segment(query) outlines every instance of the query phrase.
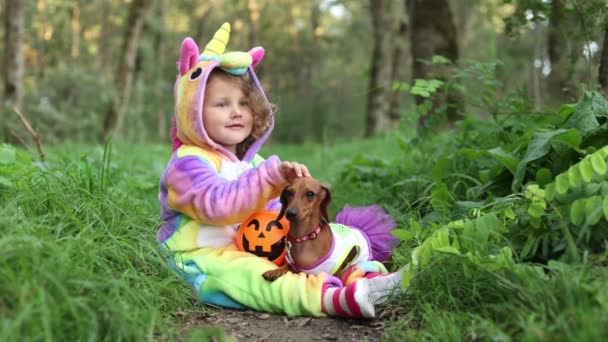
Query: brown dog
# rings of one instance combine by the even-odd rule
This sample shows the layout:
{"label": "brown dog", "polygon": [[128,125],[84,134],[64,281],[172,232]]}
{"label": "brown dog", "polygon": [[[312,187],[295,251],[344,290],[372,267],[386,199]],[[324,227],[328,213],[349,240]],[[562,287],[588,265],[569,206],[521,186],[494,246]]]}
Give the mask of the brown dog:
{"label": "brown dog", "polygon": [[[277,220],[285,216],[290,222],[290,228],[287,238],[287,262],[279,268],[265,272],[263,276],[266,280],[273,281],[282,276],[288,271],[299,272],[292,265],[300,265],[305,267],[316,263],[327,256],[333,245],[334,235],[330,228],[327,208],[331,200],[330,191],[317,180],[310,177],[300,177],[295,180],[283,190],[280,199],[282,208]],[[353,247],[334,274],[342,272],[346,265],[353,260],[357,253],[357,248]]]}

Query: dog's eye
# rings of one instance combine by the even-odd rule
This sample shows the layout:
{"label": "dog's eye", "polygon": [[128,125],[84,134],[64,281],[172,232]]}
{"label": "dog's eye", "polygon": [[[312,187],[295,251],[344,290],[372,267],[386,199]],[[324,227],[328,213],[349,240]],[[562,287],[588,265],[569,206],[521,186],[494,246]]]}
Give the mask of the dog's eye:
{"label": "dog's eye", "polygon": [[315,195],[315,193],[311,191],[307,191],[305,195],[306,195],[307,198],[313,198]]}
{"label": "dog's eye", "polygon": [[293,196],[293,192],[290,190],[285,190],[284,194],[285,196],[285,197],[289,198]]}

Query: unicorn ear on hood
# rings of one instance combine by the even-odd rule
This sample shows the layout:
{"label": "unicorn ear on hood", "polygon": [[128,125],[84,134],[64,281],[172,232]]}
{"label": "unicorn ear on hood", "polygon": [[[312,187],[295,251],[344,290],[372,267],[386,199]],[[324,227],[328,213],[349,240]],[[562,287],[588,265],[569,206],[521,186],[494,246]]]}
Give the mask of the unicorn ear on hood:
{"label": "unicorn ear on hood", "polygon": [[252,57],[252,62],[251,66],[254,67],[263,59],[265,52],[264,48],[258,46],[253,48],[248,52]]}
{"label": "unicorn ear on hood", "polygon": [[188,37],[183,40],[181,45],[180,54],[180,59],[178,64],[178,68],[181,76],[187,73],[192,67],[198,63],[199,50],[197,45],[193,39]]}

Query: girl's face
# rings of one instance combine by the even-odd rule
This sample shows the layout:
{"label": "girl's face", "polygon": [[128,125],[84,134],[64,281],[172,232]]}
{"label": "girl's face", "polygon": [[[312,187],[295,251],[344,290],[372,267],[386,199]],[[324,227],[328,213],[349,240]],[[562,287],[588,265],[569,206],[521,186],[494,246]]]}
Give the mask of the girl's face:
{"label": "girl's face", "polygon": [[249,105],[248,98],[243,92],[238,82],[224,77],[215,76],[210,78],[206,86],[203,108],[203,123],[209,137],[215,142],[223,146],[236,155],[236,145],[244,141],[251,134],[253,125],[253,113]]}

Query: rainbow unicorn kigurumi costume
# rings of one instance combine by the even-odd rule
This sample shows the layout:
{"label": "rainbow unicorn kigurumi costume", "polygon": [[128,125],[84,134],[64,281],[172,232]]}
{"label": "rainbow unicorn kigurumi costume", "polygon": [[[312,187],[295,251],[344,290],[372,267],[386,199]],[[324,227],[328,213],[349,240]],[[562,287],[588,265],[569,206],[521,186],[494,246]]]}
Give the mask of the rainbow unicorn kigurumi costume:
{"label": "rainbow unicorn kigurumi costume", "polygon": [[[256,47],[247,52],[224,52],[230,33],[230,25],[226,22],[215,34],[201,54],[195,41],[188,37],[182,43],[178,65],[179,73],[174,87],[175,107],[173,138],[173,154],[161,177],[159,198],[163,223],[159,228],[157,236],[163,250],[168,254],[171,265],[195,288],[197,297],[204,303],[233,308],[250,308],[261,311],[283,313],[290,315],[322,316],[328,312],[321,300],[327,288],[343,286],[342,280],[324,273],[308,277],[304,274],[289,274],[271,283],[262,278],[263,273],[276,267],[272,262],[254,255],[236,250],[233,240],[238,224],[255,212],[265,209],[280,210],[280,204],[277,198],[287,182],[279,172],[280,159],[273,155],[266,160],[256,154],[271,132],[274,124],[273,111],[268,103],[269,128],[263,135],[252,143],[241,159],[209,138],[203,123],[203,108],[205,89],[211,71],[217,68],[237,76],[246,74],[257,89],[264,94],[253,69],[264,57],[264,48]],[[358,266],[359,273],[386,271],[381,264],[367,263]],[[356,310],[350,310],[351,317],[356,317]]]}

